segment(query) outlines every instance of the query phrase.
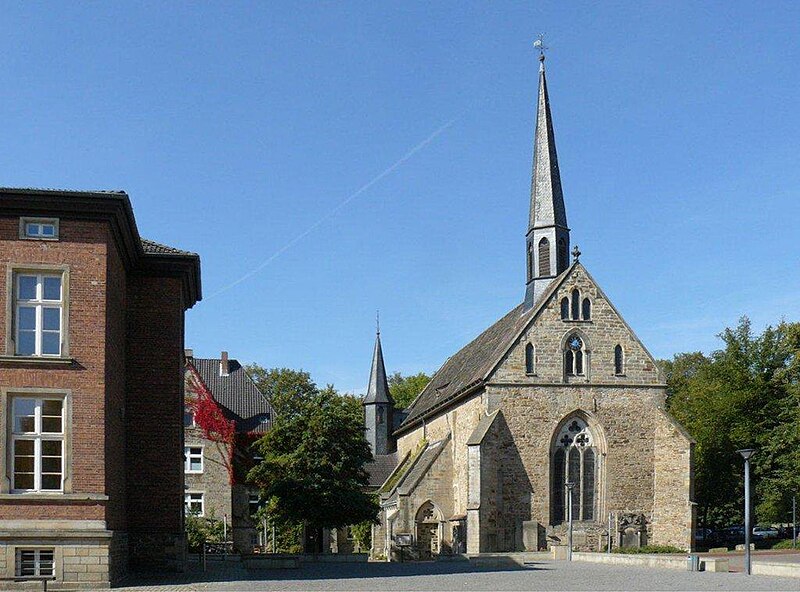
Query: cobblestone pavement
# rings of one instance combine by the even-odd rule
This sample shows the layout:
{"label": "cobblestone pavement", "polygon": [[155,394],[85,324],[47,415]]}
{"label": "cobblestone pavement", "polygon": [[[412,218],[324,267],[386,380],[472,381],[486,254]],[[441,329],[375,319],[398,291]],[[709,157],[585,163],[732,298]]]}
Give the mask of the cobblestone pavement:
{"label": "cobblestone pavement", "polygon": [[738,573],[695,573],[666,569],[648,569],[575,562],[571,563],[542,560],[523,568],[476,568],[461,562],[432,563],[308,564],[299,569],[249,572],[236,565],[222,567],[216,566],[205,574],[195,571],[179,576],[143,576],[120,591],[129,592],[172,592],[345,591],[489,591],[493,592],[553,590],[598,591],[620,590],[639,591],[671,591],[675,590],[726,591],[732,590],[800,592],[800,579],[762,576],[748,576]]}

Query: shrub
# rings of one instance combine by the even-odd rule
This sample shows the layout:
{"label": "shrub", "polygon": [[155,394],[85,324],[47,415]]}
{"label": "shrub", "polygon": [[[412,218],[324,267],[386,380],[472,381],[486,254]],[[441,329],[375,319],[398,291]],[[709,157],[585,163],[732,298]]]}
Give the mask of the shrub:
{"label": "shrub", "polygon": [[185,528],[190,552],[199,552],[204,542],[222,542],[224,537],[224,527],[222,522],[213,518],[209,518],[192,515],[188,515],[185,519]]}
{"label": "shrub", "polygon": [[646,546],[635,548],[636,547],[616,548],[612,550],[613,553],[628,554],[672,554],[683,553],[687,552],[683,549],[669,545],[644,545]]}
{"label": "shrub", "polygon": [[792,547],[792,539],[787,539],[776,542],[771,548],[774,549],[791,549]]}
{"label": "shrub", "polygon": [[364,521],[351,527],[351,531],[355,540],[362,552],[366,552],[370,550],[371,546],[371,539],[372,521]]}

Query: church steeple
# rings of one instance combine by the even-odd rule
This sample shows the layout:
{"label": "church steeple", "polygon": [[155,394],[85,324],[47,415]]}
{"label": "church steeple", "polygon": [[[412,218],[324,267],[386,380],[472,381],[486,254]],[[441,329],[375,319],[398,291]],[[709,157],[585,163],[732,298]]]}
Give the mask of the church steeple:
{"label": "church steeple", "polygon": [[540,50],[539,84],[530,203],[529,225],[526,237],[526,283],[525,310],[531,308],[554,278],[568,267],[569,236],[556,149],[555,140],[544,63],[543,47],[540,41],[537,46]]}
{"label": "church steeple", "polygon": [[376,336],[369,381],[366,395],[363,402],[364,405],[382,403],[394,404],[389,391],[380,337],[380,330],[378,330]]}
{"label": "church steeple", "polygon": [[395,443],[392,436],[394,417],[394,401],[390,395],[382,350],[379,326],[377,331],[367,392],[363,402],[364,409],[365,435],[374,455],[387,455],[395,449]]}

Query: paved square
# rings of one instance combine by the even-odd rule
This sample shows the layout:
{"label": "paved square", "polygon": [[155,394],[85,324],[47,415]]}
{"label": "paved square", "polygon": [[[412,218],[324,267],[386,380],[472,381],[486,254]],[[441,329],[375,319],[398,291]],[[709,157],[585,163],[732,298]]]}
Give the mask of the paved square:
{"label": "paved square", "polygon": [[800,592],[800,579],[745,575],[740,573],[697,573],[665,569],[648,569],[575,562],[571,563],[542,560],[523,568],[480,569],[463,562],[336,564],[310,564],[296,570],[271,570],[248,572],[237,565],[221,568],[216,566],[205,574],[195,570],[181,576],[143,577],[120,590],[127,592],[290,591],[485,591],[492,592],[554,590],[599,591],[621,590],[640,591],[670,591],[677,590],[722,591],[734,590]]}

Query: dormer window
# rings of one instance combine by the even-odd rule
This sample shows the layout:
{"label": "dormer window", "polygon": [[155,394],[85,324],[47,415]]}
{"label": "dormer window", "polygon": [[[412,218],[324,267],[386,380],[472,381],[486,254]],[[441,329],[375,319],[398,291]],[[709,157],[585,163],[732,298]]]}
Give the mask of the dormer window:
{"label": "dormer window", "polygon": [[46,218],[20,218],[20,238],[26,239],[43,240],[58,240],[58,219]]}

